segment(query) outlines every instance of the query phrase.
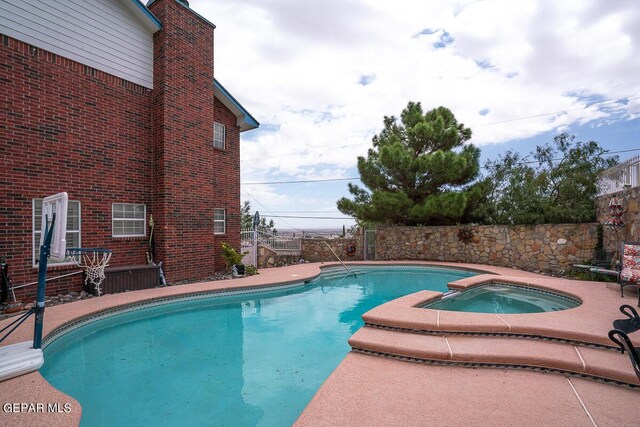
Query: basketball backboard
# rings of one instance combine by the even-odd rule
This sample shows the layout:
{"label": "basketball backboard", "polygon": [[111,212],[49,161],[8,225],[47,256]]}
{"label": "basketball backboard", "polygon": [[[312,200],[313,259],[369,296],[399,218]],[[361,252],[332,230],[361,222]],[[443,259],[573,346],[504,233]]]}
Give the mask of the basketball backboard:
{"label": "basketball backboard", "polygon": [[67,218],[68,196],[66,192],[62,192],[51,196],[45,197],[42,204],[42,211],[41,234],[40,245],[43,245],[46,233],[45,231],[50,225],[55,212],[56,219],[50,249],[50,255],[49,260],[56,262],[61,262],[65,259]]}

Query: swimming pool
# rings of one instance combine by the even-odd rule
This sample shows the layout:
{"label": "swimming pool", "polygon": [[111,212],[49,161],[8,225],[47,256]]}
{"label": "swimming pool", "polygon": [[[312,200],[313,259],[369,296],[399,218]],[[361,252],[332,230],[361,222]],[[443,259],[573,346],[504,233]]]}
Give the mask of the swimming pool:
{"label": "swimming pool", "polygon": [[201,296],[138,308],[97,320],[67,332],[46,345],[45,363],[40,372],[53,386],[77,399],[83,407],[82,425],[262,425],[291,425],[323,382],[349,351],[348,338],[362,326],[361,315],[372,308],[395,298],[425,289],[446,292],[448,282],[475,275],[467,271],[425,267],[361,267],[355,277],[338,270],[323,273],[317,281],[281,290],[222,297]]}
{"label": "swimming pool", "polygon": [[526,287],[504,284],[495,283],[476,286],[464,291],[425,305],[424,308],[453,311],[506,314],[536,313],[566,310],[581,305],[580,301],[555,293]]}

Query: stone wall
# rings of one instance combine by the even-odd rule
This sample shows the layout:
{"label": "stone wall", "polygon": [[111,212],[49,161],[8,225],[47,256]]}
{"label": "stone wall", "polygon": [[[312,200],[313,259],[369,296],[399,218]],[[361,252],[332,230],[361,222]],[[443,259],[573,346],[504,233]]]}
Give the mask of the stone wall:
{"label": "stone wall", "polygon": [[[472,231],[469,241],[462,241],[459,235],[462,226],[416,227],[378,227],[375,232],[376,260],[422,260],[475,263],[517,268],[532,271],[552,272],[567,268],[576,263],[580,263],[593,259],[597,238],[597,222],[586,224],[558,224],[531,226],[472,226],[464,227]],[[259,249],[259,268],[272,267],[298,263],[302,259],[309,262],[331,262],[337,260],[325,242],[334,250],[343,261],[356,261],[363,260],[363,234],[359,232],[355,237],[326,239],[322,238],[301,239],[301,256],[280,256],[264,247]],[[346,255],[346,247],[354,245],[356,249],[353,258]]]}
{"label": "stone wall", "polygon": [[[363,247],[361,233],[357,237],[349,238],[319,238],[301,239],[302,258],[306,261],[313,262],[320,262],[337,261],[329,247],[344,261],[363,260]],[[355,252],[353,256],[347,255],[347,248],[351,246],[355,246]]]}
{"label": "stone wall", "polygon": [[612,254],[616,253],[619,249],[619,245],[621,241],[640,241],[640,187],[636,187],[619,192],[599,197],[596,200],[598,222],[603,223],[609,218],[609,212],[608,204],[613,197],[622,198],[623,214],[621,218],[626,225],[621,229],[617,230],[612,230],[604,225],[603,230],[603,241],[605,249]]}
{"label": "stone wall", "polygon": [[281,255],[264,246],[260,245],[258,248],[257,266],[260,270],[260,268],[265,268],[280,267],[299,263],[301,259],[301,255]]}
{"label": "stone wall", "polygon": [[597,222],[588,224],[568,224],[525,226],[470,226],[473,235],[469,242],[462,241],[459,237],[460,226],[423,227],[379,227],[376,231],[376,260],[430,260],[477,263],[542,271],[555,271],[592,258],[596,242]]}
{"label": "stone wall", "polygon": [[[301,254],[297,255],[281,255],[263,246],[258,247],[258,268],[267,268],[298,264],[302,260],[308,262],[330,262],[337,261],[335,257],[325,242],[330,246],[343,261],[363,260],[362,238],[360,234],[357,238],[311,238],[301,239]],[[347,255],[347,247],[355,246],[355,252],[353,256]]]}

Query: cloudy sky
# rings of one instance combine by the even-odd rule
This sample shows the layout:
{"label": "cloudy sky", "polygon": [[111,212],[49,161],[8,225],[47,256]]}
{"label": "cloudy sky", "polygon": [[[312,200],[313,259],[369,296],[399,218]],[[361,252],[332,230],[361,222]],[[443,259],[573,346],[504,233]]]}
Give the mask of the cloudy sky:
{"label": "cloudy sky", "polygon": [[473,130],[472,142],[482,148],[482,163],[510,149],[527,153],[538,144],[550,141],[559,131],[569,131],[582,140],[595,140],[611,151],[639,149],[619,154],[624,159],[640,153],[640,5],[636,0],[562,1],[463,0],[397,1],[380,0],[190,0],[191,8],[216,24],[215,39],[215,76],[261,123],[260,129],[242,134],[242,197],[264,216],[276,216],[277,227],[302,229],[350,226],[353,220],[288,218],[293,217],[344,217],[336,208],[336,200],[349,194],[346,181],[293,184],[254,184],[266,182],[333,179],[357,177],[356,156],[365,154],[373,136],[380,131],[384,115],[398,115],[409,100],[421,102],[425,110],[442,105],[451,109],[458,119]]}

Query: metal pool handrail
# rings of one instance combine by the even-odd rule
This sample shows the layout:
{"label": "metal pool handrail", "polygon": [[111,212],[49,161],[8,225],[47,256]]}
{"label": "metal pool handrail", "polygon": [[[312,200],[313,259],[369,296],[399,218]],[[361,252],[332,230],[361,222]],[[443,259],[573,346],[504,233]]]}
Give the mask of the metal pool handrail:
{"label": "metal pool handrail", "polygon": [[351,271],[349,269],[340,258],[336,253],[330,246],[326,241],[323,241],[325,244],[329,249],[342,265],[349,274],[353,274],[355,277],[355,273],[354,273]]}

